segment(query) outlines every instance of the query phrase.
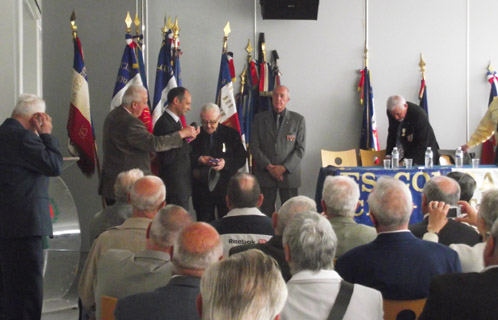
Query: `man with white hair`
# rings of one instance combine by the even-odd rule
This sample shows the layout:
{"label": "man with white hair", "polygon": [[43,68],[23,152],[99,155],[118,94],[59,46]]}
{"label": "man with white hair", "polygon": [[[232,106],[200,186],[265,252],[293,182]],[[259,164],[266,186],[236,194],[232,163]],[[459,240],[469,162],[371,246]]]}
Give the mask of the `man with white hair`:
{"label": "man with white hair", "polygon": [[161,179],[155,176],[146,176],[137,180],[130,191],[129,200],[133,209],[132,216],[126,220],[123,224],[109,229],[103,233],[94,241],[87,258],[81,275],[78,287],[78,291],[84,311],[88,313],[92,314],[95,309],[95,298],[94,293],[97,268],[97,264],[103,253],[110,249],[125,249],[130,251],[136,253],[146,248],[146,231],[153,218],[160,209],[165,206],[166,189]]}
{"label": "man with white hair", "polygon": [[[329,314],[336,315],[331,319],[383,319],[382,294],[378,291],[358,284],[354,285],[344,282],[334,268],[333,260],[337,245],[337,239],[331,225],[326,218],[315,212],[309,211],[294,217],[287,226],[283,234],[283,242],[286,258],[290,266],[293,276],[287,284],[288,292],[288,297],[281,315],[281,320],[296,319],[324,320],[329,319]],[[346,287],[351,289],[350,300],[343,301],[341,297]],[[343,309],[342,314],[337,314],[339,308]]]}
{"label": "man with white hair", "polygon": [[[192,188],[192,198],[193,204],[197,217],[197,221],[212,222],[215,218],[215,208],[217,211],[219,219],[225,216],[228,212],[226,201],[227,188],[229,179],[246,163],[247,153],[242,143],[240,134],[234,129],[219,123],[220,119],[220,109],[216,104],[208,103],[202,107],[200,114],[202,129],[199,135],[192,143],[192,173],[193,177]],[[215,178],[209,179],[210,176],[214,177],[219,174],[219,179],[217,183],[213,182]]]}
{"label": "man with white hair", "polygon": [[0,319],[40,319],[43,297],[43,259],[42,238],[53,235],[48,192],[49,177],[61,175],[63,159],[59,149],[59,142],[52,134],[52,118],[44,112],[46,108],[44,99],[31,94],[22,94],[19,98],[10,118],[6,119],[0,127],[0,284]]}
{"label": "man with white hair", "polygon": [[376,238],[376,232],[374,228],[363,224],[359,224],[354,221],[354,216],[359,203],[359,188],[356,182],[352,178],[345,176],[328,176],[325,180],[322,195],[322,206],[325,214],[332,225],[338,240],[336,251],[336,259],[344,253],[357,246],[371,242]]}
{"label": "man with white hair", "polygon": [[142,171],[139,169],[133,169],[128,171],[122,172],[117,176],[114,186],[114,191],[116,202],[112,205],[105,208],[96,214],[90,223],[90,238],[92,242],[102,233],[108,229],[108,228],[122,224],[125,220],[131,216],[132,212],[132,207],[128,201],[128,195],[131,188],[136,181],[144,176]]}
{"label": "man with white hair", "polygon": [[256,249],[260,250],[274,258],[278,263],[282,273],[283,278],[287,282],[291,277],[289,265],[285,259],[285,255],[282,243],[282,236],[287,225],[295,216],[308,211],[316,211],[316,202],[311,198],[304,196],[296,196],[286,201],[281,207],[278,212],[273,213],[272,219],[275,235],[268,242],[236,246],[231,248],[229,252],[230,256],[236,253],[242,252],[251,249]]}
{"label": "man with white hair", "polygon": [[370,243],[355,248],[346,253],[337,260],[336,269],[343,279],[349,282],[361,284],[381,291],[384,299],[397,300],[406,300],[427,298],[430,280],[436,275],[454,272],[461,272],[461,268],[457,253],[443,245],[418,239],[408,230],[408,224],[413,207],[411,193],[406,184],[396,179],[382,176],[377,182],[368,198],[371,219],[378,234],[376,239]]}
{"label": "man with white hair", "polygon": [[118,300],[115,312],[116,320],[130,320],[143,319],[154,320],[165,319],[186,320],[199,319],[196,310],[196,300],[198,296],[201,279],[206,268],[223,258],[223,246],[219,235],[213,227],[203,222],[195,222],[183,228],[175,241],[173,257],[173,276],[167,285],[150,292],[135,294]]}
{"label": "man with white hair", "polygon": [[432,148],[434,164],[439,164],[439,147],[433,130],[430,124],[426,112],[416,104],[406,101],[402,96],[396,95],[389,97],[386,104],[387,108],[387,114],[389,121],[389,125],[386,152],[387,155],[390,155],[394,147],[398,147],[400,154],[400,161],[404,158],[413,159],[413,164],[424,165],[425,161],[425,152],[428,146]]}
{"label": "man with white hair", "polygon": [[287,289],[276,262],[273,258],[256,249],[251,249],[215,263],[206,270],[201,281],[200,296],[197,302],[198,311],[203,320],[217,320],[221,319],[240,320],[277,320],[287,297]]}
{"label": "man with white hair", "polygon": [[121,249],[112,249],[105,252],[98,262],[95,288],[94,292],[96,303],[96,312],[97,320],[101,319],[101,296],[120,298],[133,294],[150,291],[167,284],[172,274],[171,256],[173,255],[173,245],[181,229],[191,223],[190,214],[182,207],[170,204],[159,210],[147,229],[146,238],[146,249],[136,253]]}
{"label": "man with white hair", "polygon": [[449,274],[436,277],[431,281],[429,295],[425,304],[424,309],[419,319],[426,320],[442,320],[447,319],[456,320],[479,319],[496,319],[498,312],[498,304],[496,303],[498,292],[498,221],[495,221],[491,229],[491,233],[487,240],[483,254],[485,269],[480,272],[474,272],[458,274]]}

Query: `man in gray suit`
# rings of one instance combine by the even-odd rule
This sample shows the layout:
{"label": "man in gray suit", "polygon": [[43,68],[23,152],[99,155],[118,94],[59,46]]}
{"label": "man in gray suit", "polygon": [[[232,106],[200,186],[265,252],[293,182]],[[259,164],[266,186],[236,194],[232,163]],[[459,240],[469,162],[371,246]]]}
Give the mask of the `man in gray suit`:
{"label": "man in gray suit", "polygon": [[275,202],[278,190],[282,204],[291,197],[297,196],[300,185],[300,163],[305,151],[305,121],[303,116],[290,110],[286,110],[286,106],[290,99],[288,87],[278,86],[272,94],[273,109],[257,114],[254,119],[251,135],[251,150],[254,161],[253,173],[259,181],[264,200],[260,210],[269,216],[275,211]]}
{"label": "man in gray suit", "polygon": [[109,205],[115,202],[114,190],[113,189],[116,177],[121,172],[136,168],[141,169],[145,175],[151,174],[150,163],[150,152],[159,152],[181,147],[183,144],[183,138],[195,138],[200,131],[191,126],[182,129],[169,135],[155,136],[148,132],[145,126],[138,118],[147,106],[148,97],[147,90],[142,86],[130,86],[123,95],[121,106],[114,109],[108,114],[104,123],[103,136],[103,150],[104,154],[102,170],[102,176],[100,181],[99,194],[103,195]]}

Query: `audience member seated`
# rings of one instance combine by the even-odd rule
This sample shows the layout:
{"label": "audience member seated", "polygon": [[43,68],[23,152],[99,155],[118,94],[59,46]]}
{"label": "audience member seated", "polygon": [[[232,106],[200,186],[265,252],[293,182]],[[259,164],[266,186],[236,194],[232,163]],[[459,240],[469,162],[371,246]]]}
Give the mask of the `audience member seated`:
{"label": "audience member seated", "polygon": [[199,319],[196,309],[196,300],[199,293],[199,287],[202,275],[206,268],[217,261],[222,259],[223,248],[219,235],[213,227],[203,222],[195,222],[182,229],[174,245],[173,260],[173,276],[167,285],[150,292],[135,294],[118,300],[115,312],[116,320],[130,320],[145,319],[149,320],[164,319],[187,320]]}
{"label": "audience member seated", "polygon": [[359,203],[359,188],[356,182],[352,178],[345,176],[328,176],[325,180],[322,195],[322,205],[324,212],[332,225],[337,238],[336,259],[344,253],[357,246],[368,243],[374,240],[377,234],[374,228],[363,224],[359,224],[354,221],[354,215]]}
{"label": "audience member seated", "polygon": [[484,263],[486,267],[482,272],[476,272],[457,274],[451,274],[435,277],[431,283],[430,288],[430,292],[420,319],[427,320],[442,320],[446,319],[457,320],[480,319],[485,320],[492,319],[496,319],[498,314],[498,304],[496,303],[498,294],[498,221],[495,221],[491,230],[491,234],[487,240],[483,255]]}
{"label": "audience member seated", "polygon": [[109,228],[122,224],[124,221],[132,215],[132,208],[128,201],[128,195],[132,186],[138,179],[144,177],[143,172],[139,169],[133,169],[120,173],[117,177],[114,186],[114,193],[116,201],[113,205],[108,206],[101,211],[96,213],[90,224],[90,238],[92,242],[102,233]]}
{"label": "audience member seated", "polygon": [[153,176],[145,176],[135,182],[130,191],[129,201],[132,206],[132,216],[119,226],[113,227],[103,233],[94,241],[84,265],[78,287],[78,291],[81,301],[83,309],[83,316],[91,317],[95,310],[94,286],[97,269],[97,264],[103,253],[110,249],[125,249],[130,251],[136,253],[146,248],[146,231],[150,223],[158,211],[165,205],[165,200],[166,192],[164,184],[160,178]]}
{"label": "audience member seated", "polygon": [[376,239],[372,242],[355,248],[346,253],[337,260],[336,270],[346,281],[363,285],[380,290],[384,299],[397,300],[404,300],[427,298],[430,281],[434,276],[442,274],[461,271],[459,260],[456,252],[443,245],[418,239],[408,229],[408,223],[413,208],[412,195],[406,184],[394,178],[382,177],[377,182],[368,198],[371,219],[378,234]]}
{"label": "audience member seated", "polygon": [[[428,227],[429,203],[433,202],[436,206],[438,202],[443,202],[451,206],[456,206],[460,196],[460,187],[454,179],[443,176],[436,176],[427,181],[423,189],[422,209],[425,214],[422,222],[416,223],[409,226],[410,231],[418,238],[423,238],[425,233],[436,233]],[[447,246],[453,243],[463,243],[472,246],[482,241],[480,235],[469,225],[447,218],[447,222],[438,234],[438,242]]]}
{"label": "audience member seated", "polygon": [[327,320],[332,309],[335,308],[333,312],[337,312],[336,309],[342,307],[344,311],[340,319],[350,320],[363,319],[383,319],[383,303],[381,293],[377,290],[356,284],[349,284],[352,290],[349,302],[338,299],[339,290],[343,288],[344,284],[338,273],[333,270],[333,261],[337,243],[337,239],[331,225],[326,218],[312,211],[301,214],[292,219],[286,228],[283,235],[283,242],[286,258],[291,268],[292,277],[287,284],[288,297],[281,315],[282,320],[304,319],[315,320]]}
{"label": "audience member seated", "polygon": [[239,245],[245,244],[266,243],[273,235],[272,220],[259,210],[263,200],[263,196],[260,191],[260,187],[258,182],[254,176],[246,173],[240,173],[231,177],[228,185],[227,200],[228,214],[222,218],[214,221],[211,224],[219,233],[223,242],[224,248],[224,255],[228,256],[230,248]]}
{"label": "audience member seated", "polygon": [[283,278],[287,282],[291,276],[289,266],[286,260],[282,243],[282,235],[285,228],[289,221],[295,217],[298,214],[309,211],[315,211],[317,210],[315,201],[305,196],[296,196],[286,201],[281,207],[278,212],[273,213],[273,226],[275,234],[268,242],[262,243],[243,245],[232,247],[229,252],[230,256],[237,253],[251,249],[258,249],[274,258],[278,263],[282,273]]}
{"label": "audience member seated", "polygon": [[[462,206],[462,211],[467,213],[467,217],[457,219],[466,222],[477,227],[484,241],[471,247],[465,244],[451,244],[450,248],[454,250],[458,253],[463,272],[480,272],[484,267],[483,253],[487,237],[493,224],[498,218],[498,189],[489,189],[483,193],[478,213],[476,213],[475,209],[466,202],[459,202]],[[437,242],[437,235],[435,234],[441,230],[447,221],[446,217],[449,206],[442,202],[434,206],[429,205],[429,218],[428,229],[432,230],[436,233],[428,233],[424,236],[424,240],[434,241]]]}
{"label": "audience member seated", "polygon": [[200,296],[197,301],[197,307],[202,320],[220,320],[224,319],[237,320],[277,320],[287,297],[287,290],[276,261],[271,257],[256,249],[252,249],[234,255],[227,259],[218,262],[206,269],[201,281]]}
{"label": "audience member seated", "polygon": [[447,177],[454,179],[459,185],[461,191],[459,200],[462,201],[470,202],[473,197],[476,186],[476,182],[474,178],[468,174],[463,172],[457,171],[452,171],[447,174]]}
{"label": "audience member seated", "polygon": [[146,249],[135,254],[129,250],[113,249],[109,250],[102,255],[97,266],[97,274],[94,294],[96,302],[96,313],[97,319],[101,319],[101,296],[107,296],[121,298],[132,294],[150,291],[167,284],[171,277],[172,271],[171,257],[173,253],[173,246],[179,232],[184,227],[191,223],[189,213],[182,207],[175,205],[167,205],[158,212],[147,230],[146,237]]}

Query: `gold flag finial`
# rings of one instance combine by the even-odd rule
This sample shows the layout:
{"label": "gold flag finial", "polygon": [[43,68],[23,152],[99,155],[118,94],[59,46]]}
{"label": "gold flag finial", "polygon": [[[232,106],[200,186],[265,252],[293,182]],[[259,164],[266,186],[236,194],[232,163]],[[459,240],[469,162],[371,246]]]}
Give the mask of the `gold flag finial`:
{"label": "gold flag finial", "polygon": [[426,64],[423,58],[423,56],[421,52],[420,54],[420,59],[419,66],[421,70],[422,74],[422,78],[425,79],[425,70]]}
{"label": "gold flag finial", "polygon": [[77,27],[75,23],[76,17],[74,10],[73,9],[70,19],[71,27],[73,38],[74,39],[76,39],[77,33]]}
{"label": "gold flag finial", "polygon": [[172,29],[173,28],[173,24],[170,17],[168,17],[168,22],[167,23],[168,29]]}
{"label": "gold flag finial", "polygon": [[223,47],[223,52],[226,53],[227,51],[227,46],[228,36],[231,31],[229,23],[229,21],[227,21],[227,23],[224,28],[224,32]]}
{"label": "gold flag finial", "polygon": [[491,63],[491,60],[488,65],[488,71],[491,73],[495,72],[494,71],[494,69]]}
{"label": "gold flag finial", "polygon": [[136,13],[135,16],[134,21],[133,21],[135,26],[135,30],[137,35],[141,34],[140,29],[140,20],[138,16],[138,13]]}
{"label": "gold flag finial", "polygon": [[367,68],[368,66],[368,46],[365,40],[364,56],[364,67]]}
{"label": "gold flag finial", "polygon": [[180,27],[179,29],[178,20],[176,16],[175,18],[175,22],[172,28],[171,28],[173,32],[173,36],[175,40],[175,43],[178,38],[179,36]]}
{"label": "gold flag finial", "polygon": [[247,66],[244,66],[244,68],[240,76],[241,81],[240,94],[242,96],[244,92],[245,81],[247,69]]}
{"label": "gold flag finial", "polygon": [[166,15],[165,14],[164,21],[164,25],[162,29],[161,27],[161,31],[164,33],[168,33],[167,32],[169,29],[167,24],[167,20],[168,20]]}
{"label": "gold flag finial", "polygon": [[248,54],[248,61],[250,62],[252,58],[252,54],[253,48],[252,48],[250,39],[248,39],[248,43],[246,47],[246,49],[245,49]]}
{"label": "gold flag finial", "polygon": [[127,29],[126,27],[126,32],[129,33],[131,32],[131,27],[132,21],[131,17],[129,13],[129,11],[127,11],[127,14],[125,20],[124,19]]}

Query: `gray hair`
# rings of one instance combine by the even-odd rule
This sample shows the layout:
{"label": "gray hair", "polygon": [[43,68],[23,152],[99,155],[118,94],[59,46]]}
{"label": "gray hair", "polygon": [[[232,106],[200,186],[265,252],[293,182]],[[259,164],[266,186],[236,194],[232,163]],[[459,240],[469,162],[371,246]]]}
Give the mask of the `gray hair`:
{"label": "gray hair", "polygon": [[24,93],[19,96],[16,104],[14,109],[12,113],[12,117],[16,117],[29,118],[33,115],[37,113],[44,113],[46,109],[46,105],[44,100],[40,97],[33,94],[28,94]]}
{"label": "gray hair", "polygon": [[476,182],[474,178],[468,174],[463,172],[455,171],[451,171],[453,172],[449,172],[446,176],[451,178],[453,179],[459,184],[460,188],[460,200],[466,201],[469,202],[472,198],[473,197],[476,186]]}
{"label": "gray hair", "polygon": [[394,109],[403,107],[406,103],[406,101],[403,96],[397,95],[393,95],[388,98],[386,104],[387,110],[391,113]]}
{"label": "gray hair", "polygon": [[151,224],[149,236],[152,241],[157,245],[164,248],[169,247],[174,245],[178,234],[181,229],[191,223],[190,215],[183,207],[171,204],[166,206],[158,211]]}
{"label": "gray hair", "polygon": [[357,207],[360,194],[359,193],[359,188],[357,184],[352,178],[345,176],[328,176],[325,180],[322,194],[322,198],[324,202],[328,212],[337,215],[349,217],[354,217],[355,211]]}
{"label": "gray hair", "polygon": [[122,105],[126,107],[132,106],[133,102],[139,102],[142,100],[142,96],[145,91],[146,94],[147,90],[144,86],[138,85],[131,85],[125,92],[122,98]]}
{"label": "gray hair", "polygon": [[134,209],[143,212],[149,212],[157,209],[162,202],[165,201],[166,193],[166,189],[164,184],[162,180],[158,177],[149,175],[142,178],[138,179],[132,187],[130,191],[130,203]]}
{"label": "gray hair", "polygon": [[218,116],[220,115],[220,107],[217,105],[213,103],[207,103],[203,105],[201,109],[201,114],[211,111],[215,111]]}
{"label": "gray hair", "polygon": [[494,223],[498,218],[498,188],[493,188],[484,192],[482,197],[481,202],[479,207],[478,216],[484,220],[485,226],[486,231],[491,231]]}
{"label": "gray hair", "polygon": [[267,320],[274,319],[280,313],[284,306],[288,292],[277,263],[273,258],[256,249],[252,249],[231,256],[227,259],[218,262],[209,267],[204,273],[201,280],[200,289],[202,300],[202,320],[208,320],[228,319],[235,320]]}
{"label": "gray hair", "polygon": [[223,256],[223,244],[217,231],[209,224],[202,222],[196,222],[190,224],[181,230],[180,233],[176,239],[173,251],[173,267],[176,272],[181,273],[180,269],[186,269],[203,270],[218,260]]}
{"label": "gray hair", "polygon": [[498,241],[498,220],[496,220],[493,224],[491,230],[491,235],[495,240],[495,247],[496,245],[496,241]]}
{"label": "gray hair", "polygon": [[114,186],[114,194],[117,201],[126,202],[129,191],[130,192],[131,188],[136,181],[144,176],[143,171],[135,168],[130,170],[119,173],[116,179]]}
{"label": "gray hair", "polygon": [[412,195],[405,183],[393,178],[384,176],[378,179],[374,187],[367,200],[371,213],[373,213],[376,220],[380,226],[395,228],[408,224],[413,208]]}
{"label": "gray hair", "polygon": [[278,212],[278,219],[277,226],[276,230],[279,235],[282,235],[284,231],[290,220],[294,218],[298,214],[309,211],[316,211],[316,202],[312,199],[308,197],[304,196],[297,196],[289,199],[281,206]]}
{"label": "gray hair", "polygon": [[290,221],[283,234],[283,245],[288,245],[291,258],[289,264],[292,275],[303,270],[307,270],[316,271],[324,269],[333,270],[333,260],[337,246],[337,238],[329,221],[324,217],[315,212],[307,212],[299,215]]}
{"label": "gray hair", "polygon": [[423,195],[425,196],[427,204],[432,201],[441,201],[453,206],[459,201],[460,195],[460,187],[458,183],[454,179],[444,176],[437,176],[430,179],[424,186],[423,191]]}

